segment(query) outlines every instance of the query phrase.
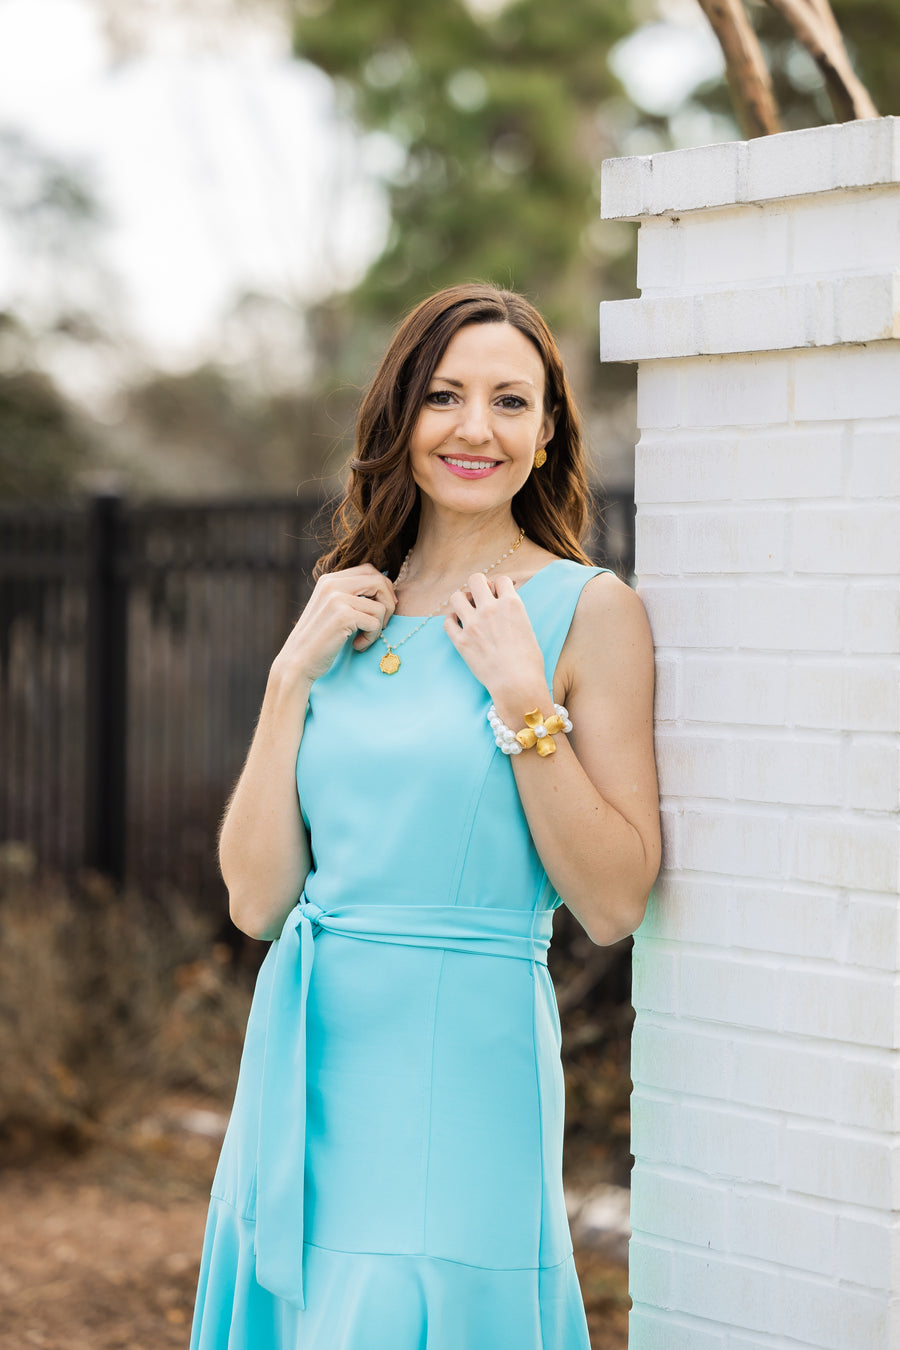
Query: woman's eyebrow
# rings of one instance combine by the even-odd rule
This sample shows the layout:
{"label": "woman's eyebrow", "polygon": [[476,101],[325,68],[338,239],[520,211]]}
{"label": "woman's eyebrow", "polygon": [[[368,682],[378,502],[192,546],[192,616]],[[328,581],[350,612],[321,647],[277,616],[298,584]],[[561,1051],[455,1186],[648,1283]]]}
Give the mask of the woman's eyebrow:
{"label": "woman's eyebrow", "polygon": [[[502,381],[493,386],[496,390],[504,389],[514,385],[520,384],[535,388],[534,382],[526,377],[520,377],[520,378]],[[464,388],[464,382],[441,374],[436,372],[432,378],[457,388]]]}

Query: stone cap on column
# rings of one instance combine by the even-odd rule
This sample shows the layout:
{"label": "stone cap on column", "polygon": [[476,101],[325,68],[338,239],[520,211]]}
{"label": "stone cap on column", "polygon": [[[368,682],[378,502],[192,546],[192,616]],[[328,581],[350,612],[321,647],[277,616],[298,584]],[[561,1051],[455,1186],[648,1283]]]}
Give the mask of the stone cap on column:
{"label": "stone cap on column", "polygon": [[606,160],[601,168],[601,214],[604,219],[639,220],[649,217],[850,189],[900,183],[900,117],[893,116],[801,130],[740,141]]}
{"label": "stone cap on column", "polygon": [[606,302],[600,306],[602,360],[633,361],[760,352],[888,341],[900,338],[900,117],[886,117],[639,157],[607,160],[602,168],[602,211],[604,218],[640,221],[637,268],[641,299]]}

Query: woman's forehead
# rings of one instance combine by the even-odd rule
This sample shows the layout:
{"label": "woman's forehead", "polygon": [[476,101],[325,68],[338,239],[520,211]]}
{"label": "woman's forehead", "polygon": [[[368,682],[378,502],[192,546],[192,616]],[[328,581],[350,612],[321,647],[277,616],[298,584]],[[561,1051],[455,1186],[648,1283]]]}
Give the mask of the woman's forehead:
{"label": "woman's forehead", "polygon": [[545,376],[543,361],[534,343],[514,326],[506,322],[469,323],[458,330],[448,344],[435,369],[435,377],[446,379],[449,383],[463,383],[474,379],[492,379],[495,385],[522,382],[537,388],[543,388]]}

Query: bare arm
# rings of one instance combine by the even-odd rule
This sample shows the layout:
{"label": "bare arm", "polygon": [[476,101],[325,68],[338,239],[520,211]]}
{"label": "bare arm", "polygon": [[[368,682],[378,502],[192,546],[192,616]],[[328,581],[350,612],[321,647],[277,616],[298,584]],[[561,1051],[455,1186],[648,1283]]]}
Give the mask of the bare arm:
{"label": "bare arm", "polygon": [[242,771],[226,809],[219,837],[219,862],[228,891],[231,917],[238,928],[256,938],[276,938],[303,888],[311,863],[309,843],[302,820],[295,776],[297,754],[302,737],[309,694],[315,680],[327,671],[344,643],[352,637],[354,647],[361,651],[375,640],[396,606],[392,584],[373,567],[366,564],[320,578],[304,611],[272,665],[256,730]]}
{"label": "bare arm", "polygon": [[[512,758],[517,786],[534,842],[552,884],[595,942],[607,945],[634,931],[641,921],[660,860],[659,806],[652,737],[653,658],[649,627],[641,601],[628,586],[604,573],[585,584],[559,665],[556,701],[565,703],[573,723],[572,736],[556,736],[557,753],[542,759],[534,749]],[[542,656],[521,601],[507,578],[497,578],[495,598],[483,577],[470,579],[476,611],[486,610],[477,653],[475,625],[463,609],[463,628],[449,634],[468,662],[463,646],[468,645],[501,718],[516,731],[523,725],[524,712],[536,707],[549,716],[553,699],[546,683]]]}

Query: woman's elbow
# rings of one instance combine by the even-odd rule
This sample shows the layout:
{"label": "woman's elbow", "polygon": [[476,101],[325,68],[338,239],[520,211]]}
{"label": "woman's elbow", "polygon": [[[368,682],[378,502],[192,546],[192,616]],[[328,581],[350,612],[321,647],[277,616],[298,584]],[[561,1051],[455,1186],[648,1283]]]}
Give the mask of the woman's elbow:
{"label": "woman's elbow", "polygon": [[233,924],[239,931],[253,939],[263,941],[271,940],[279,936],[284,921],[274,925],[271,914],[265,913],[244,894],[236,889],[229,889],[229,916]]}
{"label": "woman's elbow", "polygon": [[610,946],[634,934],[644,920],[651,887],[633,895],[618,896],[614,903],[599,903],[595,897],[592,903],[574,911],[586,933],[594,944],[600,946]]}

